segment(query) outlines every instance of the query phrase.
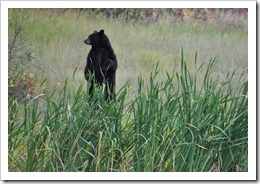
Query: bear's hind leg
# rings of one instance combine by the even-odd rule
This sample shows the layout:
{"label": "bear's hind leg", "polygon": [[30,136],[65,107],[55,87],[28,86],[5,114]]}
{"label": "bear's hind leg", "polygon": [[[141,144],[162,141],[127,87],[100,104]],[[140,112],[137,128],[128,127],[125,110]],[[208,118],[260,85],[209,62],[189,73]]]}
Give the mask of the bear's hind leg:
{"label": "bear's hind leg", "polygon": [[94,85],[94,81],[93,80],[90,82],[89,93],[89,97],[92,98],[93,96]]}

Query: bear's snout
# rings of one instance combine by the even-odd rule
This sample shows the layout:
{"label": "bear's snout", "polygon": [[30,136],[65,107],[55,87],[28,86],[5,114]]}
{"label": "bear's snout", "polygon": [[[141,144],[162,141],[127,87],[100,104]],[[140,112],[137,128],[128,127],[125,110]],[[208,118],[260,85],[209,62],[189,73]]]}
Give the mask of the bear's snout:
{"label": "bear's snout", "polygon": [[89,38],[85,40],[84,39],[84,43],[90,45],[91,43]]}

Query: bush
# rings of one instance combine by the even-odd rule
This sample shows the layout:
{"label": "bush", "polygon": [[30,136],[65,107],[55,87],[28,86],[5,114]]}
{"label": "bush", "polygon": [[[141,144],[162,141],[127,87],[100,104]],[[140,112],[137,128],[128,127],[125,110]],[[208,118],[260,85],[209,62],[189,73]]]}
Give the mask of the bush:
{"label": "bush", "polygon": [[135,8],[137,9],[129,8],[98,8],[96,9],[81,9],[81,11],[90,11],[103,14],[106,18],[122,18],[126,20],[127,23],[130,20],[138,21],[138,22],[151,24],[159,21],[162,19],[166,19],[170,22],[173,23],[185,21],[199,22],[203,22],[211,24],[215,24],[220,26],[229,27],[242,27],[247,28],[247,24],[248,10],[245,8],[193,8],[189,9],[185,8],[163,8],[165,9],[157,8]]}
{"label": "bush", "polygon": [[33,50],[34,50],[32,45],[29,41],[25,39],[24,34],[25,28],[26,26],[24,22],[26,18],[22,12],[23,10],[18,11],[14,11],[10,10],[10,13],[17,13],[19,16],[8,21],[9,25],[8,24],[9,29],[8,40],[8,94],[9,98],[14,98],[21,99],[27,97],[31,98],[35,95],[39,94],[45,89],[43,80],[38,80],[38,76],[32,71],[33,66],[34,68],[33,61]]}

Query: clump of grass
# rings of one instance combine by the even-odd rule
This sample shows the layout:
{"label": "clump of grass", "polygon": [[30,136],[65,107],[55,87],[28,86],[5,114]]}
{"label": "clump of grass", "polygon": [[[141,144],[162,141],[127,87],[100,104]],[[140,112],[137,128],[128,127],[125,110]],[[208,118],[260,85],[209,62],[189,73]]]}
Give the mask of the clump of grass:
{"label": "clump of grass", "polygon": [[[167,74],[166,81],[158,82],[156,77],[160,72],[156,64],[147,84],[142,77],[138,79],[137,93],[131,101],[126,100],[129,93],[130,83],[126,83],[118,92],[116,101],[108,103],[102,98],[102,88],[97,88],[91,100],[82,85],[78,87],[76,91],[71,93],[67,81],[61,90],[57,90],[41,99],[35,99],[22,104],[10,99],[8,109],[9,107],[9,171],[40,171],[44,172],[61,171],[100,171],[104,172],[121,171],[147,171],[182,172],[218,171],[222,172],[231,171],[248,171],[247,151],[248,117],[247,81],[242,85],[238,93],[234,91],[232,81],[233,73],[227,74],[225,80],[220,81],[217,77],[211,76],[215,58],[209,61],[203,74],[204,78],[196,78],[203,65],[197,66],[197,54],[194,62],[197,72],[191,73],[181,53],[180,70]],[[54,94],[59,98],[53,98]]]}
{"label": "clump of grass", "polygon": [[212,67],[215,60],[210,60],[208,67],[204,76],[203,84],[200,88],[197,85],[196,75],[191,75],[184,60],[182,54],[181,67],[181,73],[174,73],[178,82],[178,86],[173,86],[174,75],[168,75],[168,79],[160,84],[154,81],[158,71],[151,75],[149,89],[145,93],[143,87],[143,81],[139,80],[139,87],[138,96],[133,107],[136,141],[135,153],[133,158],[136,171],[218,171],[245,171],[247,168],[246,160],[241,161],[238,155],[244,155],[242,159],[247,159],[247,82],[242,86],[239,96],[235,96],[230,82],[233,75],[227,75],[226,81],[220,82],[211,78]]}

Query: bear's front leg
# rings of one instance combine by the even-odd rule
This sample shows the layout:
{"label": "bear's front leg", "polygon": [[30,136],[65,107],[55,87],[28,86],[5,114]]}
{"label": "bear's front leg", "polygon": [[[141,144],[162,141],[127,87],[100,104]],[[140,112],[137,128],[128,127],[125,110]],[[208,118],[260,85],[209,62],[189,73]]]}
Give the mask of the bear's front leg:
{"label": "bear's front leg", "polygon": [[91,73],[89,69],[88,70],[87,65],[84,70],[84,75],[86,80],[88,81],[90,77]]}
{"label": "bear's front leg", "polygon": [[86,80],[89,81],[93,76],[92,77],[93,73],[93,68],[92,64],[88,61],[86,64],[85,68],[84,69],[84,75]]}

